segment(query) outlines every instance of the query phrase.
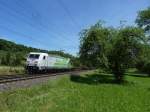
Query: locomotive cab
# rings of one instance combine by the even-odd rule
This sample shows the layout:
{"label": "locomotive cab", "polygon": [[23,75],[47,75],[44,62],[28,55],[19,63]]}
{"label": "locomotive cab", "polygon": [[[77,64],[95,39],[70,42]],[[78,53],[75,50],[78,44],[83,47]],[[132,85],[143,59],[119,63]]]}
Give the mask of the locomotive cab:
{"label": "locomotive cab", "polygon": [[26,71],[29,73],[38,72],[39,71],[46,70],[47,64],[48,54],[46,53],[40,53],[32,52],[28,55],[26,63]]}

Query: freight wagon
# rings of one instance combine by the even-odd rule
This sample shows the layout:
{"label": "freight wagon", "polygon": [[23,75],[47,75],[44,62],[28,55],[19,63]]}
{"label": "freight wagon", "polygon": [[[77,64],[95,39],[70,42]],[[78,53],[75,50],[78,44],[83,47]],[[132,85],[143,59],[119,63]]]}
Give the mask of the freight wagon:
{"label": "freight wagon", "polygon": [[26,65],[26,72],[29,73],[45,72],[57,70],[66,70],[71,69],[70,59],[69,58],[65,58],[60,56],[54,55],[50,55],[46,53],[31,52],[31,54],[30,52],[27,58]]}

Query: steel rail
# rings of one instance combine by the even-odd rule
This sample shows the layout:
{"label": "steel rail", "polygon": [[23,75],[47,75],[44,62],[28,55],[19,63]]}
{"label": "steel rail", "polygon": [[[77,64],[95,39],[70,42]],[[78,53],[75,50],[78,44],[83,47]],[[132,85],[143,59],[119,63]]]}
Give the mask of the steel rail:
{"label": "steel rail", "polygon": [[6,75],[0,76],[0,84],[3,84],[13,82],[26,80],[39,78],[50,77],[60,75],[70,74],[74,73],[88,71],[86,70],[76,70],[74,71],[64,72],[52,73],[42,74],[26,75],[28,74],[20,75],[8,75],[4,76]]}

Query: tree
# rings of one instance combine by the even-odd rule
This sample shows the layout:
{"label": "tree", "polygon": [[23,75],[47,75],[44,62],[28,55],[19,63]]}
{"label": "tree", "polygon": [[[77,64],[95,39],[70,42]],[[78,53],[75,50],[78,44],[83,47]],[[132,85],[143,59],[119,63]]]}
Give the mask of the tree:
{"label": "tree", "polygon": [[141,28],[143,28],[147,36],[147,43],[142,45],[143,49],[141,50],[143,50],[140,55],[140,56],[136,65],[136,68],[141,72],[147,73],[150,74],[150,68],[149,64],[150,66],[150,60],[149,62],[150,58],[150,44],[149,46],[150,38],[150,7],[144,10],[139,11],[136,21],[137,25]]}
{"label": "tree", "polygon": [[139,27],[144,28],[145,31],[150,31],[150,7],[144,10],[140,11],[139,12],[136,20],[136,24],[137,23]]}
{"label": "tree", "polygon": [[6,53],[3,52],[3,55],[1,57],[1,65],[7,65],[8,63],[7,64],[8,60],[6,58]]}
{"label": "tree", "polygon": [[118,31],[117,38],[116,37],[114,41],[115,41],[111,51],[109,54],[108,58],[109,62],[109,69],[111,70],[115,77],[118,82],[121,82],[123,80],[123,76],[124,76],[126,70],[135,64],[138,58],[142,48],[141,47],[142,43],[143,44],[144,37],[144,33],[142,29],[134,27],[127,27],[122,29],[121,29]]}
{"label": "tree", "polygon": [[79,57],[74,57],[72,58],[71,58],[70,62],[72,66],[77,68],[78,66],[78,68],[83,66],[81,65]]}
{"label": "tree", "polygon": [[103,27],[101,23],[99,22],[93,26],[89,29],[86,29],[81,32],[80,37],[81,35],[80,40],[80,49],[79,56],[80,54],[80,59],[83,65],[85,65],[89,67],[93,67],[97,68],[107,66],[107,57],[106,57],[108,46],[108,42],[106,42],[110,40],[110,32],[107,28]]}
{"label": "tree", "polygon": [[81,36],[80,47],[80,58],[82,62],[83,63],[91,67],[100,68],[102,67],[110,71],[114,74],[116,81],[119,82],[123,81],[123,77],[127,69],[135,64],[138,58],[142,48],[142,44],[144,44],[145,38],[144,32],[141,28],[131,27],[125,27],[117,30],[103,27],[103,26],[98,23],[97,24],[93,26],[89,29],[85,30],[84,31]]}

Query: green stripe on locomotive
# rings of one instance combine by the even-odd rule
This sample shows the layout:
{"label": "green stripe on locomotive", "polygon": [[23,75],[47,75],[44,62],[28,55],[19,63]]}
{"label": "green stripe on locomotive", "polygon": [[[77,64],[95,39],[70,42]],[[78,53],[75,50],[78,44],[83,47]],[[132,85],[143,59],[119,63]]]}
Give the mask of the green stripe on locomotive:
{"label": "green stripe on locomotive", "polygon": [[52,67],[55,68],[59,68],[57,69],[64,68],[71,68],[72,67],[70,61],[70,59],[68,58],[61,57],[55,56],[51,56],[53,57],[57,58],[56,59],[53,64]]}

